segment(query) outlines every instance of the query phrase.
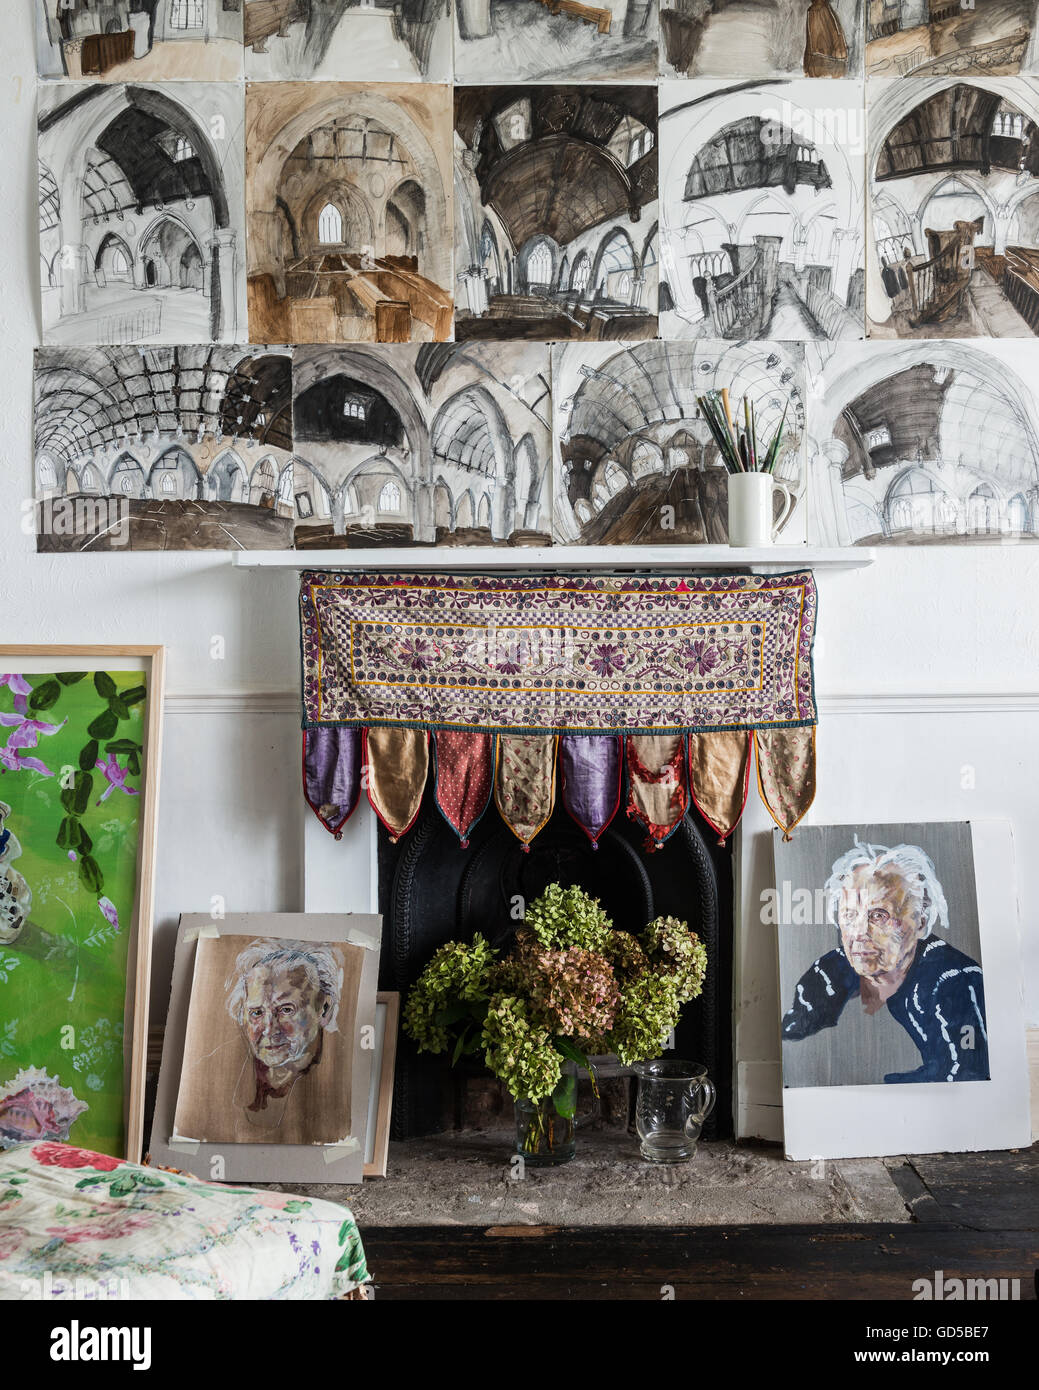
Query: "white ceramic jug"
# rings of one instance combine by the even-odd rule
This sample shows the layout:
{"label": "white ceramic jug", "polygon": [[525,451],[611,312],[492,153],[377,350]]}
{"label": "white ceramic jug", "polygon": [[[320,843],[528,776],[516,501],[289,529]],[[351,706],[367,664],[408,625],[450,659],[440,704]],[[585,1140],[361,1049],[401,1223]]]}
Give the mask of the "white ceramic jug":
{"label": "white ceramic jug", "polygon": [[[757,471],[732,474],[728,477],[728,523],[729,545],[740,547],[764,547],[772,544],[789,518],[798,498],[784,481],[769,474]],[[774,494],[777,490],[783,495],[785,502],[779,517],[774,519]]]}

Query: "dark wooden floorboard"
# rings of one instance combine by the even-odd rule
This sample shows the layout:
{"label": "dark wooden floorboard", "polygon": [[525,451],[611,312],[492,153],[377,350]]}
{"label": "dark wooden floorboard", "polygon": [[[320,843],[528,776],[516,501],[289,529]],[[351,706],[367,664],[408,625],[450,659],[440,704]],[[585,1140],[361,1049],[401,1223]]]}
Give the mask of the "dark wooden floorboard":
{"label": "dark wooden floorboard", "polygon": [[1039,1263],[1039,1233],[1020,1231],[977,1232],[930,1223],[890,1227],[873,1225],[662,1228],[526,1229],[523,1235],[495,1234],[472,1228],[382,1228],[365,1232],[365,1244],[378,1298],[457,1299],[501,1298],[576,1299],[660,1299],[669,1285],[678,1299],[912,1299],[913,1281],[943,1270],[946,1276],[1021,1279],[1021,1299],[1034,1298],[1034,1271]]}
{"label": "dark wooden floorboard", "polygon": [[[891,1173],[917,1220],[948,1222],[979,1230],[1039,1230],[1039,1145],[1027,1150],[992,1153],[924,1155],[907,1159],[905,1168]],[[910,1174],[915,1174],[920,1184],[914,1191]]]}

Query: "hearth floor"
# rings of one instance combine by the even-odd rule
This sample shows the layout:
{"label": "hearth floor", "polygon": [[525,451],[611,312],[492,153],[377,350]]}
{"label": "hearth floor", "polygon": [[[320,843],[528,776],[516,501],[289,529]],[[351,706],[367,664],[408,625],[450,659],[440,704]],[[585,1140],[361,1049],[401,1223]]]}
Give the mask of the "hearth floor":
{"label": "hearth floor", "polygon": [[562,1167],[526,1169],[522,1177],[513,1176],[510,1130],[460,1131],[390,1145],[387,1177],[368,1179],[361,1186],[293,1185],[293,1191],[343,1202],[352,1209],[361,1228],[453,1226],[508,1227],[730,1226],[760,1224],[902,1223],[912,1219],[892,1175],[906,1164],[904,1159],[787,1162],[778,1148],[719,1142],[701,1145],[692,1163],[660,1166],[641,1161],[635,1139],[617,1130],[579,1132],[576,1158]]}

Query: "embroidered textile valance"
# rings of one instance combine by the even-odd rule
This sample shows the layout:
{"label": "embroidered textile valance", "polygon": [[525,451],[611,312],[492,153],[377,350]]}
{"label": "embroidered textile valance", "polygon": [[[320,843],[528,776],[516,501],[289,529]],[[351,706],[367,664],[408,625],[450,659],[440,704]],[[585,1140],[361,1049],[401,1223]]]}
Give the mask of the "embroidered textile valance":
{"label": "embroidered textile valance", "polygon": [[384,575],[304,573],[301,585],[305,797],[327,829],[338,835],[365,791],[374,810],[394,839],[415,824],[433,768],[432,801],[464,845],[491,803],[525,850],[546,825],[558,799],[595,846],[621,807],[645,829],[648,850],[664,844],[693,805],[723,841],[741,819],[755,757],[760,797],[786,835],[810,807],[815,791],[815,707],[811,661],[817,597],[810,571],[782,575],[697,577]]}
{"label": "embroidered textile valance", "polygon": [[817,592],[810,570],[772,576],[472,576],[457,574],[303,573],[300,597],[304,728],[322,725],[407,727],[508,733],[653,734],[806,726],[817,722],[811,668]]}

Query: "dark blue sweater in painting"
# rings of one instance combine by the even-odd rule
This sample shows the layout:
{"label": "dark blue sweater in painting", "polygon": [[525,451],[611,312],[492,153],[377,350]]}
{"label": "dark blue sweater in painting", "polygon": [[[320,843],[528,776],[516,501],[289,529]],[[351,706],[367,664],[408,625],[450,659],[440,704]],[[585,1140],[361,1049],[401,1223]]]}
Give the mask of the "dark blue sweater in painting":
{"label": "dark blue sweater in painting", "polygon": [[[982,969],[974,960],[942,939],[933,936],[920,941],[903,983],[887,1002],[888,1010],[910,1037],[921,1054],[922,1065],[914,1071],[886,1074],[886,1083],[981,1080],[990,1079]],[[848,1001],[860,995],[860,979],[840,947],[819,957],[796,984],[794,1003],[781,1020],[783,1041],[797,1041],[836,1025]]]}

